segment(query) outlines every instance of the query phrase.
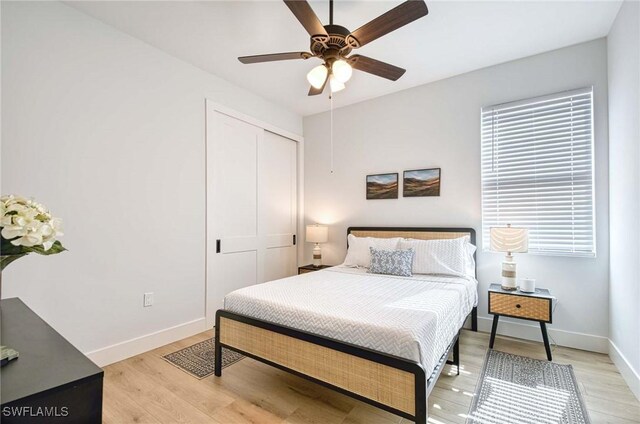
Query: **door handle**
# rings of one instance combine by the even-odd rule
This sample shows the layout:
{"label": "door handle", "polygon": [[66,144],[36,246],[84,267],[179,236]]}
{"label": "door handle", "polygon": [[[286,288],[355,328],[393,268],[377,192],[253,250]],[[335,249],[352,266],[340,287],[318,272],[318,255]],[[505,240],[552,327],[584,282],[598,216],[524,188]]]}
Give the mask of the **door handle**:
{"label": "door handle", "polygon": [[218,239],[216,241],[216,253],[220,253],[221,251],[221,241],[222,240]]}
{"label": "door handle", "polygon": [[296,236],[294,233],[293,238],[293,244],[295,247],[296,243]]}

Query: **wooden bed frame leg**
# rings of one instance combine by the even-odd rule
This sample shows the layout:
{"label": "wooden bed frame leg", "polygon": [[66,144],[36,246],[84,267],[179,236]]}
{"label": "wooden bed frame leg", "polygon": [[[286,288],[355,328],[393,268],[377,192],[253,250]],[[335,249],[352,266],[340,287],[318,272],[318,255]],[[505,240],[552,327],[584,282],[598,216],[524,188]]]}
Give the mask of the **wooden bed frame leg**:
{"label": "wooden bed frame leg", "polygon": [[214,368],[214,372],[215,376],[220,377],[222,374],[222,347],[220,343],[220,317],[216,312],[215,329],[215,353]]}
{"label": "wooden bed frame leg", "polygon": [[477,332],[478,330],[478,325],[477,310],[477,306],[475,307],[473,307],[472,312],[471,321],[472,319],[471,328],[472,326],[472,331]]}

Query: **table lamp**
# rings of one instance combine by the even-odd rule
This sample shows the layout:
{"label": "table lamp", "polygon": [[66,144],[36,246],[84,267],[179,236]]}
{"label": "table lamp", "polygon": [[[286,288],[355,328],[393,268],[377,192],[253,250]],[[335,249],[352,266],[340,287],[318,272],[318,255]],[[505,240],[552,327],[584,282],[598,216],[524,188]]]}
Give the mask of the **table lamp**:
{"label": "table lamp", "polygon": [[512,227],[509,223],[506,227],[492,227],[490,230],[490,247],[492,251],[501,252],[506,252],[506,256],[502,264],[502,272],[501,285],[503,290],[517,290],[516,279],[516,264],[511,253],[526,253],[528,250],[528,228]]}
{"label": "table lamp", "polygon": [[321,267],[322,261],[320,243],[324,243],[328,241],[328,228],[329,227],[317,224],[311,225],[306,225],[306,241],[315,243],[313,251],[313,266],[317,267]]}

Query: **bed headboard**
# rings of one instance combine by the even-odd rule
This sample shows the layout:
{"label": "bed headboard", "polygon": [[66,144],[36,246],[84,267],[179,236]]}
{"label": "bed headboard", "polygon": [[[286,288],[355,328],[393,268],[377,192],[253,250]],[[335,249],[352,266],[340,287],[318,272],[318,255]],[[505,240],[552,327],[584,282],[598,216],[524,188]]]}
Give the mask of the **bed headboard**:
{"label": "bed headboard", "polygon": [[415,227],[411,228],[395,227],[348,227],[347,234],[352,234],[357,237],[365,237],[388,238],[398,237],[428,240],[443,239],[449,239],[469,236],[471,244],[476,245],[476,234],[474,228],[451,228],[429,227]]}
{"label": "bed headboard", "polygon": [[[425,240],[450,239],[469,236],[471,244],[476,246],[476,233],[474,228],[451,228],[429,227],[412,227],[408,228],[400,227],[349,227],[347,230],[347,235],[352,234],[357,237],[393,238],[397,237],[419,239]],[[476,253],[474,252],[474,261],[476,258]],[[475,275],[477,275],[477,262]]]}

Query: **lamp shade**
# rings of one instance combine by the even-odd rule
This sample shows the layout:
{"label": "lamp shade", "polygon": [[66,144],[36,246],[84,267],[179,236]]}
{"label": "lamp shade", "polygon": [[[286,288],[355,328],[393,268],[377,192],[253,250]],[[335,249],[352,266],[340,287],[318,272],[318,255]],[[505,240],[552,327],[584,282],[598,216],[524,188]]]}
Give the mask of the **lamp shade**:
{"label": "lamp shade", "polygon": [[324,243],[328,241],[328,227],[321,225],[316,224],[312,225],[306,225],[306,241],[309,242],[320,243]]}
{"label": "lamp shade", "polygon": [[336,60],[332,65],[332,73],[338,82],[345,83],[351,78],[352,74],[352,67],[344,60]]}
{"label": "lamp shade", "polygon": [[331,92],[334,93],[342,90],[345,88],[345,84],[336,79],[334,75],[330,75],[329,80]]}
{"label": "lamp shade", "polygon": [[523,253],[528,252],[528,229],[519,227],[512,227],[509,225],[506,227],[492,227],[490,230],[490,246],[492,251],[502,252]]}
{"label": "lamp shade", "polygon": [[314,88],[319,89],[324,86],[328,73],[328,68],[324,65],[318,65],[311,70],[307,75],[307,80]]}

